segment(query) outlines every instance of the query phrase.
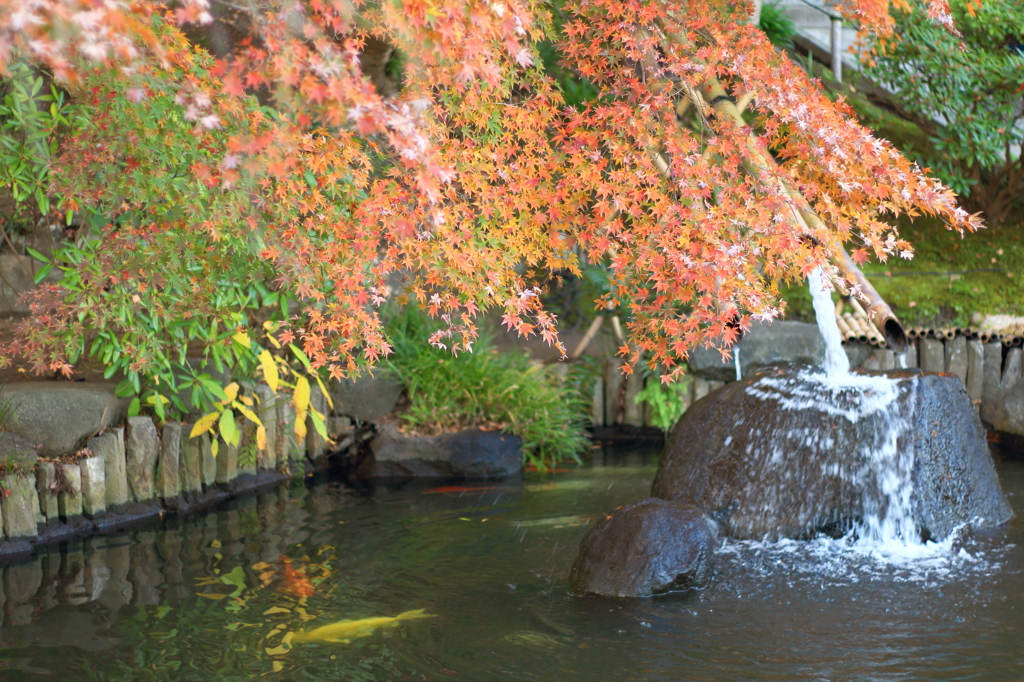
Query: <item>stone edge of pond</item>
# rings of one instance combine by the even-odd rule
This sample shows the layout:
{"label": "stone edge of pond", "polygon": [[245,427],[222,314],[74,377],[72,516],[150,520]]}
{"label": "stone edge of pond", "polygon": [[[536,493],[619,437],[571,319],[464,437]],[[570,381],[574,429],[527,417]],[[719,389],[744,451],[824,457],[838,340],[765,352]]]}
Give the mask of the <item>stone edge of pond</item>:
{"label": "stone edge of pond", "polygon": [[[168,420],[161,428],[149,417],[126,417],[121,425],[108,427],[87,440],[84,447],[63,456],[33,459],[30,466],[10,466],[0,481],[0,565],[20,561],[36,554],[36,548],[97,535],[115,534],[131,526],[171,516],[187,516],[205,511],[228,500],[269,489],[296,478],[327,468],[327,445],[309,422],[304,443],[294,433],[295,413],[293,405],[262,384],[242,388],[260,401],[256,411],[268,432],[265,447],[257,447],[255,431],[243,428],[240,444],[232,447],[221,441],[215,458],[210,434],[189,438],[193,424]],[[350,420],[331,417],[332,426],[344,446],[354,434]],[[317,387],[310,399],[323,412],[326,408],[326,400]]]}

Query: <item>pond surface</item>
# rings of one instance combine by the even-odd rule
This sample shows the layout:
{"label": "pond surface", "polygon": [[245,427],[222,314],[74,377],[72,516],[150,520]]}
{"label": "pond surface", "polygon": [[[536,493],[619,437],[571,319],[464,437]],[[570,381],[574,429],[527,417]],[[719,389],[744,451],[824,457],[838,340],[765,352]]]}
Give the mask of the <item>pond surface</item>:
{"label": "pond surface", "polygon": [[[967,538],[924,559],[910,561],[852,553],[836,542],[724,545],[713,585],[701,593],[648,600],[577,598],[567,594],[567,574],[583,532],[601,513],[645,497],[656,466],[657,451],[604,450],[584,469],[546,475],[528,475],[522,484],[466,484],[472,491],[443,486],[354,491],[337,484],[283,489],[197,519],[51,550],[38,560],[7,568],[2,583],[5,621],[0,630],[0,678],[5,682],[36,680],[401,680],[675,681],[690,680],[1024,680],[1024,524],[1020,516],[1005,528]],[[339,621],[400,614],[418,608],[437,617],[403,621],[347,643],[298,643],[291,634]],[[1024,458],[1016,455],[998,459],[1002,482],[1019,516],[1024,510]]]}

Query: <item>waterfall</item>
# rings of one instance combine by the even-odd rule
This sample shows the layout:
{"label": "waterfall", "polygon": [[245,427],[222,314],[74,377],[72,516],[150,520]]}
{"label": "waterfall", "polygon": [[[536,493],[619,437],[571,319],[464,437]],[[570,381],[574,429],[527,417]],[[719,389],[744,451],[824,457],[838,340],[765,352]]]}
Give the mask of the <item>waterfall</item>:
{"label": "waterfall", "polygon": [[818,326],[825,343],[826,349],[825,358],[823,367],[827,375],[831,378],[837,379],[849,374],[849,360],[841,344],[841,336],[835,316],[835,309],[832,302],[830,289],[825,288],[821,268],[815,268],[808,277],[808,282]]}
{"label": "waterfall", "polygon": [[[913,547],[922,547],[919,526],[914,518],[912,473],[914,462],[912,438],[907,437],[912,424],[914,391],[900,383],[913,380],[850,373],[849,359],[843,348],[830,291],[825,285],[822,270],[816,267],[809,275],[808,282],[818,326],[825,343],[824,376],[815,372],[805,372],[787,382],[785,389],[776,384],[773,398],[785,409],[799,409],[841,415],[853,424],[866,419],[872,426],[859,445],[858,465],[851,466],[847,463],[838,474],[864,491],[864,513],[848,537],[860,548],[875,553],[904,555]],[[830,459],[830,452],[820,452],[823,465]],[[910,399],[898,399],[901,392]]]}

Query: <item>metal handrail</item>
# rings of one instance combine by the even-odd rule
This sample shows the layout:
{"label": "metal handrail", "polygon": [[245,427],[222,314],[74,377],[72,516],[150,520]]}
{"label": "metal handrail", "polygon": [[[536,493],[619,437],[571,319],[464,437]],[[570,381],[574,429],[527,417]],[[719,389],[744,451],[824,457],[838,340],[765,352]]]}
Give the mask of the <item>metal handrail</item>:
{"label": "metal handrail", "polygon": [[831,65],[834,77],[837,82],[842,82],[842,66],[841,43],[842,27],[843,17],[821,6],[806,0],[799,0],[804,4],[826,15],[830,20]]}
{"label": "metal handrail", "polygon": [[833,12],[826,8],[807,0],[799,0],[804,4],[824,14],[833,20],[837,20],[842,21],[843,19],[842,15]]}

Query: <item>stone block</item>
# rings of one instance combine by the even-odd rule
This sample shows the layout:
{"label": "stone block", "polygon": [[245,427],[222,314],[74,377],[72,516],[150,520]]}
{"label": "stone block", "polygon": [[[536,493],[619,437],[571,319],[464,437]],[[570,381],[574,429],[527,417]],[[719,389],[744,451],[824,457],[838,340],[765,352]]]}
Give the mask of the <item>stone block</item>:
{"label": "stone block", "polygon": [[88,444],[89,449],[97,456],[102,457],[104,464],[105,494],[105,503],[108,508],[125,504],[130,500],[126,468],[126,461],[124,435],[124,428],[115,428],[91,439]]}
{"label": "stone block", "polygon": [[189,494],[196,494],[202,491],[202,442],[200,437],[193,438],[189,437],[193,424],[183,424],[179,469],[182,487],[182,492]]}
{"label": "stone block", "polygon": [[56,466],[53,462],[39,461],[36,467],[36,485],[41,514],[50,522],[59,519],[59,512],[58,497],[56,491]]}
{"label": "stone block", "polygon": [[351,419],[347,417],[329,416],[327,423],[327,431],[332,440],[337,440],[342,437],[351,433],[353,426]]}
{"label": "stone block", "polygon": [[[741,373],[744,377],[761,368],[772,365],[791,363],[800,363],[822,366],[826,347],[816,324],[777,320],[770,323],[755,323],[732,348],[740,350],[739,356]],[[733,381],[736,377],[734,357],[724,360],[719,349],[700,346],[692,350],[689,359],[690,371],[696,376],[710,380]]]}
{"label": "stone block", "polygon": [[[311,410],[307,416],[305,449],[307,458],[314,462],[320,460],[326,452],[326,441],[316,430]],[[326,418],[327,410],[327,401],[318,385],[312,384],[310,394],[310,406]]]}
{"label": "stone block", "polygon": [[127,424],[125,450],[126,448],[126,468],[129,490],[134,501],[141,502],[153,499],[155,495],[155,481],[157,464],[160,448],[160,442],[155,425],[150,417],[130,417]]}
{"label": "stone block", "polygon": [[1003,354],[1003,348],[1001,342],[991,342],[984,344],[984,356],[981,417],[984,421],[991,423],[996,408],[996,404],[1000,393],[999,388],[1001,377]]}
{"label": "stone block", "polygon": [[1017,347],[1010,349],[1006,356],[999,386],[1000,393],[1004,393],[1016,385],[1021,376],[1022,360],[1022,353],[1021,348]]}
{"label": "stone block", "polygon": [[917,345],[910,341],[904,351],[902,363],[902,367],[907,368],[915,368],[919,367],[918,350]]}
{"label": "stone block", "polygon": [[238,447],[233,445],[227,445],[222,440],[219,444],[218,453],[216,457],[216,484],[225,485],[229,484],[237,478],[238,474]]}
{"label": "stone block", "polygon": [[93,517],[106,511],[105,463],[103,458],[94,454],[90,457],[80,459],[78,463],[81,476],[81,494],[82,510],[85,515]]}
{"label": "stone block", "polygon": [[926,339],[919,339],[918,347],[920,366],[924,371],[931,372],[942,373],[945,369],[945,353],[943,341],[936,339]]}
{"label": "stone block", "polygon": [[966,384],[968,395],[973,404],[980,405],[983,393],[984,371],[984,347],[981,341],[977,340],[970,340],[967,344],[967,379]]}
{"label": "stone block", "polygon": [[636,402],[636,396],[643,388],[643,377],[641,371],[634,371],[625,378],[624,415],[624,424],[631,426],[638,427],[643,426],[644,419],[643,404]]}
{"label": "stone block", "polygon": [[278,460],[279,464],[286,464],[294,470],[298,467],[297,473],[301,473],[301,463],[304,458],[304,447],[300,450],[297,436],[294,430],[296,416],[294,405],[291,401],[281,400],[278,404],[279,429],[278,433],[279,453]]}
{"label": "stone block", "polygon": [[9,540],[21,538],[37,538],[37,525],[32,500],[35,493],[34,478],[29,471],[28,472],[8,473],[3,480],[4,491],[0,500],[0,510],[2,510],[2,524],[4,535]]}
{"label": "stone block", "polygon": [[373,376],[365,374],[356,378],[339,381],[332,381],[329,386],[334,406],[333,412],[337,415],[349,416],[360,421],[377,423],[393,410],[399,399],[404,388],[403,383],[389,371],[382,369],[376,369]]}
{"label": "stone block", "polygon": [[618,417],[621,393],[625,376],[621,370],[623,362],[622,358],[612,357],[606,361],[604,380],[606,388],[605,395],[605,425],[610,426],[620,423]]}
{"label": "stone block", "polygon": [[257,469],[257,461],[258,455],[256,441],[256,430],[257,426],[251,422],[246,420],[239,425],[241,433],[240,442],[238,448],[238,474],[245,475],[255,474]]}
{"label": "stone block", "polygon": [[203,487],[207,488],[214,485],[216,481],[216,459],[213,454],[212,447],[212,440],[209,433],[204,433],[200,438],[201,466],[201,479]]}
{"label": "stone block", "polygon": [[710,388],[708,380],[698,377],[694,377],[692,388],[693,391],[691,404],[695,403],[705,397],[710,392]]}
{"label": "stone block", "polygon": [[267,384],[259,384],[253,389],[258,402],[256,412],[263,425],[266,432],[266,447],[257,449],[257,466],[262,469],[273,470],[277,464],[277,429],[278,425],[276,403],[277,397]]}
{"label": "stone block", "polygon": [[57,476],[60,481],[61,489],[58,495],[58,502],[60,517],[65,520],[82,515],[83,511],[82,494],[82,483],[81,470],[78,464],[57,463]]}
{"label": "stone block", "polygon": [[160,442],[160,448],[157,465],[156,490],[156,497],[167,500],[179,497],[181,490],[179,468],[182,434],[182,423],[175,421],[169,421],[164,424]]}
{"label": "stone block", "polygon": [[895,368],[895,352],[891,349],[880,349],[875,352],[879,362],[880,368],[883,371],[891,370]]}
{"label": "stone block", "polygon": [[967,348],[967,339],[963,336],[958,336],[946,341],[945,346],[945,372],[957,376],[966,387],[968,365]]}
{"label": "stone block", "polygon": [[92,435],[113,424],[119,423],[125,415],[129,401],[115,396],[116,385],[112,383],[92,383],[41,381],[10,384],[4,387],[4,396],[13,402],[14,414],[6,429],[22,436],[38,448],[38,454],[46,457],[61,456],[75,451]]}

